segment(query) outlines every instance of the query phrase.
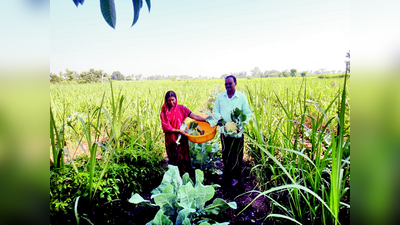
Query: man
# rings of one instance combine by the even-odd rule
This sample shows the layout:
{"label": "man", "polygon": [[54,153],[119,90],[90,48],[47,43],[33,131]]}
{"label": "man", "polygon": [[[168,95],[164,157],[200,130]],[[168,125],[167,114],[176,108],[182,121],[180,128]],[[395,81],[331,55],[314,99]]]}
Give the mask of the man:
{"label": "man", "polygon": [[[224,166],[223,177],[223,185],[230,185],[235,186],[241,178],[241,170],[243,163],[243,157],[244,141],[243,134],[240,138],[230,137],[225,136],[221,131],[222,157]],[[230,75],[225,78],[225,85],[226,91],[219,94],[215,102],[213,111],[217,118],[223,118],[226,123],[231,121],[231,112],[236,108],[240,108],[246,116],[246,120],[244,124],[248,123],[251,117],[251,113],[248,102],[246,96],[235,89],[237,84],[236,79],[233,75]]]}

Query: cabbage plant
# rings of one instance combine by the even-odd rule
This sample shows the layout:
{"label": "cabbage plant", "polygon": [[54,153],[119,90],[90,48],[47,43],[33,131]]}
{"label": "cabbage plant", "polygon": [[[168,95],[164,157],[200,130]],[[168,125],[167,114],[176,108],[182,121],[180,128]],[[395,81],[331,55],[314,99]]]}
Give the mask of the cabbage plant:
{"label": "cabbage plant", "polygon": [[191,225],[200,224],[205,225],[210,224],[229,224],[229,222],[220,223],[215,221],[208,216],[213,214],[217,215],[221,212],[229,208],[236,209],[237,205],[236,202],[227,202],[220,198],[215,198],[211,204],[206,205],[206,203],[212,199],[215,193],[215,187],[221,187],[217,184],[209,185],[203,185],[204,175],[201,170],[195,170],[195,184],[190,178],[188,173],[185,173],[181,179],[178,167],[173,165],[169,165],[161,183],[157,188],[153,189],[151,199],[153,199],[154,203],[148,200],[143,199],[139,194],[133,194],[129,201],[130,202],[136,204],[141,203],[160,208],[153,220],[147,223],[147,225],[157,224],[158,225]]}

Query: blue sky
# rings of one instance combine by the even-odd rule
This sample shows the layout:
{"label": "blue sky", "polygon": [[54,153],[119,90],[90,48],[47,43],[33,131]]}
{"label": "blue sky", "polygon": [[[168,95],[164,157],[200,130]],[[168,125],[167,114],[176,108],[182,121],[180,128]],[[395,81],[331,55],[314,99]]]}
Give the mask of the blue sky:
{"label": "blue sky", "polygon": [[116,0],[117,24],[115,30],[108,26],[101,15],[99,1],[88,0],[76,8],[72,1],[51,1],[50,16],[50,71],[57,74],[67,68],[79,72],[91,69],[101,69],[110,74],[114,71],[119,71],[125,75],[140,74],[144,76],[156,75],[181,75],[219,77],[223,74],[248,71],[258,67],[263,71],[272,69],[283,70],[295,68],[299,71],[324,69],[329,70],[344,70],[345,53],[350,50],[350,0],[327,0],[323,1],[311,0],[302,1],[288,0],[275,1],[261,0],[151,0],[151,11],[149,12],[146,4],[143,5],[138,22],[132,27],[133,9],[131,0]]}

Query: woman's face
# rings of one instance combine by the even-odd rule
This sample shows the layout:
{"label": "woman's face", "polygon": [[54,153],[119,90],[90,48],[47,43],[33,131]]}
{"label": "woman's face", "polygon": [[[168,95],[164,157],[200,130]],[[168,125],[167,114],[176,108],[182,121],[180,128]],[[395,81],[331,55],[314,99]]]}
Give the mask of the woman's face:
{"label": "woman's face", "polygon": [[170,109],[171,108],[175,106],[177,101],[175,97],[168,97],[167,99],[167,103]]}

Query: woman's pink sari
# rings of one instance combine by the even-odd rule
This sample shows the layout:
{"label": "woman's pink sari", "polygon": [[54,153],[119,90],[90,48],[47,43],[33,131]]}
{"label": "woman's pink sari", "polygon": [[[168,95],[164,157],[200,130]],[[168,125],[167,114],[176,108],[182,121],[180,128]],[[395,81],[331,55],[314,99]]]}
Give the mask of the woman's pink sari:
{"label": "woman's pink sari", "polygon": [[165,135],[165,144],[168,157],[169,161],[167,163],[178,166],[178,167],[182,176],[185,172],[189,172],[191,169],[189,154],[189,150],[188,141],[187,137],[183,135],[180,140],[180,145],[175,144],[179,134],[178,132],[172,132],[173,129],[179,129],[186,118],[190,115],[191,111],[189,109],[182,105],[177,104],[169,110],[167,103],[164,103],[161,110],[160,116],[162,128]]}

